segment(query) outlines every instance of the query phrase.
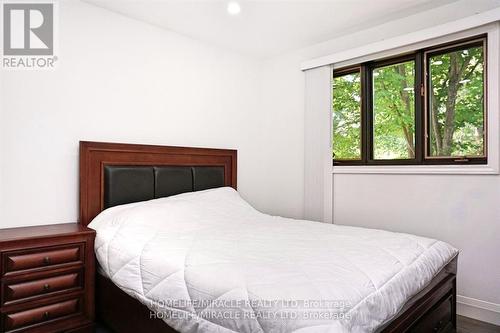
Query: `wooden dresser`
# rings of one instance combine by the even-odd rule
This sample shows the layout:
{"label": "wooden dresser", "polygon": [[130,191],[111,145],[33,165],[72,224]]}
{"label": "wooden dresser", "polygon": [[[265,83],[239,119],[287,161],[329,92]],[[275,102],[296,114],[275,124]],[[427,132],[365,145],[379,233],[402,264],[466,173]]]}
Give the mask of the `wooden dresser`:
{"label": "wooden dresser", "polygon": [[93,328],[94,314],[94,284],[95,274],[94,243],[95,231],[75,223],[20,228],[0,229],[0,276],[1,280],[0,301],[0,332],[18,333],[23,332],[43,333],[70,332],[91,332]]}

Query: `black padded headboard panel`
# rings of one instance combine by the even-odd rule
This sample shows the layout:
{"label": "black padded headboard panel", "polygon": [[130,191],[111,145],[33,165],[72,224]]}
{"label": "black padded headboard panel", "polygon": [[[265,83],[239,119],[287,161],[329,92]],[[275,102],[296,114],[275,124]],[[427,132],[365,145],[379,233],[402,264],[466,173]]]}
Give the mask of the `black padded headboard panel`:
{"label": "black padded headboard panel", "polygon": [[227,186],[237,189],[237,151],[230,149],[221,149],[165,146],[80,141],[80,224],[86,226],[105,208],[127,203],[174,195],[180,193],[201,190],[209,188]]}
{"label": "black padded headboard panel", "polygon": [[118,205],[164,197],[192,191],[197,191],[224,186],[224,166],[122,166],[108,165],[104,167],[104,209]]}

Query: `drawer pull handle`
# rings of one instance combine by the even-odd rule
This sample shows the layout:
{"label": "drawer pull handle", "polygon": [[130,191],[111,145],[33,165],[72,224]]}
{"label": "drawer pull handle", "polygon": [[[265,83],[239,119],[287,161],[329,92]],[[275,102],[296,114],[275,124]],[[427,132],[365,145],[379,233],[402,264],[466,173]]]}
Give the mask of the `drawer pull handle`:
{"label": "drawer pull handle", "polygon": [[43,263],[47,265],[50,264],[50,257],[46,256],[45,258],[44,256]]}
{"label": "drawer pull handle", "polygon": [[50,315],[50,314],[47,310],[46,312],[44,312],[42,317],[44,318],[42,319],[48,319]]}
{"label": "drawer pull handle", "polygon": [[48,284],[44,284],[43,289],[44,291],[48,291],[50,289],[50,285]]}

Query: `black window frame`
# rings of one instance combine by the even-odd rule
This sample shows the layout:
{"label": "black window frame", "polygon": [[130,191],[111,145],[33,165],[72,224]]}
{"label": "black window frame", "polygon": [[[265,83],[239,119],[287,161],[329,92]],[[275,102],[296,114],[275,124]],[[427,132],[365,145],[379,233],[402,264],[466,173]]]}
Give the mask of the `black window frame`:
{"label": "black window frame", "polygon": [[[356,66],[351,66],[341,69],[333,71],[333,78],[339,77],[356,73],[360,74],[361,89],[360,94],[361,94],[360,109],[360,117],[361,125],[360,129],[361,133],[361,144],[360,149],[361,155],[361,159],[345,159],[339,160],[346,164],[353,165],[364,165],[366,161],[366,154],[365,150],[367,146],[366,144],[367,140],[366,119],[365,120],[366,115],[364,111],[365,95],[363,91],[363,86],[365,86],[364,80],[366,75],[362,65],[354,65]],[[336,161],[335,159],[332,155],[332,160]],[[333,123],[330,125],[333,126]]]}
{"label": "black window frame", "polygon": [[[487,72],[488,65],[487,52],[487,34],[482,34],[474,37],[458,40],[425,48],[388,58],[366,62],[333,70],[333,78],[359,72],[361,80],[361,159],[357,160],[338,159],[332,158],[333,166],[380,165],[465,165],[488,164],[488,147],[487,143],[488,133],[487,110],[487,97],[488,93]],[[429,57],[479,45],[483,47],[484,60],[483,85],[484,99],[483,116],[484,138],[484,156],[448,157],[442,157],[430,156],[430,137],[428,133],[429,123],[429,105],[430,95],[428,90],[430,85],[429,68]],[[373,124],[373,69],[391,65],[412,60],[415,61],[415,159],[374,159]]]}

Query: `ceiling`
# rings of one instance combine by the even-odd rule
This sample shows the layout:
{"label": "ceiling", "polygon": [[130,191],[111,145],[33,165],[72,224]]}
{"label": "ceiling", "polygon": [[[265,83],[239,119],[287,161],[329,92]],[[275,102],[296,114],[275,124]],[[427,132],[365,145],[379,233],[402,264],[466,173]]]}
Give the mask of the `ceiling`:
{"label": "ceiling", "polygon": [[447,4],[457,0],[305,0],[300,1],[268,0],[240,0],[241,13],[234,16],[228,15],[226,8],[228,1],[211,0],[86,0],[86,2],[138,19],[192,38],[247,55],[262,58],[273,56],[292,50],[308,46],[392,20],[400,18]]}

